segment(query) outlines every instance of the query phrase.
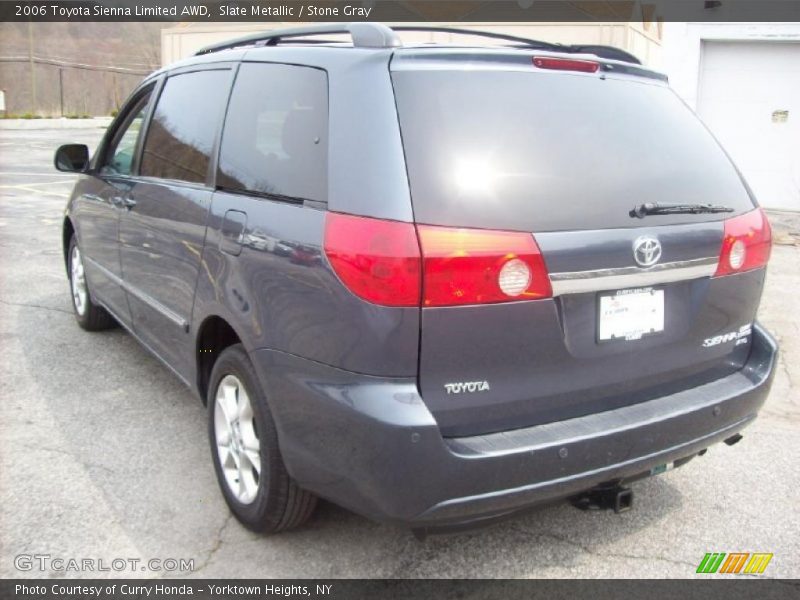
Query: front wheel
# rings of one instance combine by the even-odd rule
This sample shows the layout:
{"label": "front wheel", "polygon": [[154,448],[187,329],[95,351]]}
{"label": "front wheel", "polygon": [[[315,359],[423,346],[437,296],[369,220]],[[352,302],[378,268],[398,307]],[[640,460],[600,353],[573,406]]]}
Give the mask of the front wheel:
{"label": "front wheel", "polygon": [[80,249],[74,234],[70,240],[68,251],[68,268],[71,296],[75,317],[80,327],[89,331],[97,331],[110,328],[115,325],[115,321],[105,309],[93,303],[86,281],[84,266]]}
{"label": "front wheel", "polygon": [[267,402],[251,363],[243,347],[239,344],[227,348],[221,353],[212,370],[208,395],[209,436],[214,467],[223,496],[234,515],[246,528],[260,532],[277,532],[299,526],[311,516],[317,500],[314,495],[298,487],[286,471],[279,449],[276,430]]}

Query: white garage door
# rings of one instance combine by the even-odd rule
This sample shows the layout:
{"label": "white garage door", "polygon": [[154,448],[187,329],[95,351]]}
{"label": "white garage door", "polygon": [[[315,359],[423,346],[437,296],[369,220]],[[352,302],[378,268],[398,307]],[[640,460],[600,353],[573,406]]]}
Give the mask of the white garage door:
{"label": "white garage door", "polygon": [[761,205],[768,208],[800,210],[800,42],[704,42],[698,105],[698,112],[732,157],[754,191]]}

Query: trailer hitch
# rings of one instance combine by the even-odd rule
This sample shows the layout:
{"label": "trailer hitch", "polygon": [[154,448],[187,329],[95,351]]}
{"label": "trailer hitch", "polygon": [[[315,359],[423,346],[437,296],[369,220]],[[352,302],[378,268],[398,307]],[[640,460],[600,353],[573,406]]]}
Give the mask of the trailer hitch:
{"label": "trailer hitch", "polygon": [[570,501],[574,507],[583,510],[612,510],[616,513],[621,513],[630,510],[633,506],[633,490],[616,484],[595,487],[571,498]]}

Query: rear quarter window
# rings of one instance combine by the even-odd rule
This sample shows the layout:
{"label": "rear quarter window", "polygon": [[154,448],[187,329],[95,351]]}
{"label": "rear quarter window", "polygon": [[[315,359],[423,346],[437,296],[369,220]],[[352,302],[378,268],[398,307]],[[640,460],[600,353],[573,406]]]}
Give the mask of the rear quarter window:
{"label": "rear quarter window", "polygon": [[[595,229],[642,226],[643,221],[629,217],[629,210],[643,202],[724,204],[741,214],[754,206],[734,166],[706,128],[671,90],[664,85],[621,78],[503,70],[436,70],[398,70],[392,74],[416,220],[423,223],[532,231]],[[651,226],[725,219],[728,215],[676,215],[649,217],[646,224]]]}
{"label": "rear quarter window", "polygon": [[327,201],[328,103],[328,86],[326,73],[316,68],[275,64],[243,63],[240,68],[235,81],[224,126],[216,185],[223,189],[288,199]]}

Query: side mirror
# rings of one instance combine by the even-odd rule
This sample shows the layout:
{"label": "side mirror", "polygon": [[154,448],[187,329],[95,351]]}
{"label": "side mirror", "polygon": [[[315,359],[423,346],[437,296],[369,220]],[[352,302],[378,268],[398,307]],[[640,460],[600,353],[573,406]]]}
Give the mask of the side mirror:
{"label": "side mirror", "polygon": [[68,144],[60,146],[55,154],[54,161],[55,168],[59,171],[66,172],[83,172],[89,163],[89,150],[87,146],[83,144]]}

